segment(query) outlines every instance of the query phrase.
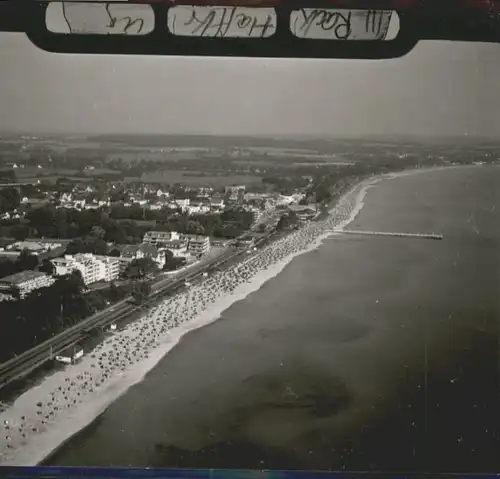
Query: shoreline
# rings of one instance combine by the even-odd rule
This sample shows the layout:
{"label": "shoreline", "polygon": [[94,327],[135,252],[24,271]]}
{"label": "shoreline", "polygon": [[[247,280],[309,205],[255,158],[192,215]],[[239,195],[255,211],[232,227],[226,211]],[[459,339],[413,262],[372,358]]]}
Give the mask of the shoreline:
{"label": "shoreline", "polygon": [[[287,267],[295,257],[318,248],[326,238],[332,235],[333,226],[342,229],[354,220],[362,210],[367,192],[382,180],[449,168],[448,167],[418,169],[372,176],[355,184],[329,208],[327,218],[317,223],[312,223],[263,248],[260,252],[233,266],[227,271],[214,275],[212,283],[219,287],[219,297],[207,292],[212,277],[196,286],[169,299],[102,343],[75,365],[68,366],[46,378],[39,384],[19,396],[9,408],[0,414],[0,428],[4,429],[7,420],[9,429],[0,433],[0,465],[37,465],[51,457],[76,434],[104,413],[107,408],[130,388],[141,381],[188,333],[216,321],[230,306],[258,290],[269,280],[275,277]],[[65,399],[78,390],[71,378],[87,378],[88,371],[97,370],[95,354],[102,350],[99,379],[91,384],[90,392],[85,401],[77,406],[70,405],[56,414],[49,414],[60,410],[51,404],[44,404],[49,396],[54,401],[54,391],[60,390]],[[134,351],[142,350],[139,359],[117,372],[115,362],[106,364],[108,368],[114,367],[112,373],[102,372],[105,356],[108,360],[119,345],[138,342],[141,337],[147,340]],[[174,318],[175,327],[171,328],[164,326],[165,321],[170,321],[183,307],[191,316],[183,322]],[[200,292],[208,294],[213,300],[209,305],[198,299]],[[40,425],[40,417],[47,417],[47,423]],[[130,350],[122,348],[121,353],[126,356]],[[274,261],[283,251],[287,254]],[[158,329],[147,329],[151,324]],[[57,405],[65,402],[59,398]],[[37,422],[36,431],[31,428]]]}

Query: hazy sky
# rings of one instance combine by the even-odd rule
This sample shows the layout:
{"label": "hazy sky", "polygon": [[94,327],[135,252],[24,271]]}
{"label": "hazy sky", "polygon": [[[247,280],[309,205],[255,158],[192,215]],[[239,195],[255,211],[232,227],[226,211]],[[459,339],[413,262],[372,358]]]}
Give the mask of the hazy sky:
{"label": "hazy sky", "polygon": [[404,133],[418,134],[459,134],[500,136],[500,46],[438,42],[421,43],[412,53],[401,59],[381,61],[307,60],[269,60],[143,57],[72,56],[46,53],[36,48],[21,34],[2,33],[0,37],[0,107],[0,130],[85,133],[100,132],[237,134],[313,134],[323,135]]}

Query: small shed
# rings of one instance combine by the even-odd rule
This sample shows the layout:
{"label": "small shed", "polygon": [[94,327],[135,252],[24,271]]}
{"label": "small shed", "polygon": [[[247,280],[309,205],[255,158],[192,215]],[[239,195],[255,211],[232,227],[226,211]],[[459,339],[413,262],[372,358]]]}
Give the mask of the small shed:
{"label": "small shed", "polygon": [[66,364],[73,364],[79,359],[83,356],[84,352],[82,347],[76,345],[67,348],[55,356],[56,361]]}

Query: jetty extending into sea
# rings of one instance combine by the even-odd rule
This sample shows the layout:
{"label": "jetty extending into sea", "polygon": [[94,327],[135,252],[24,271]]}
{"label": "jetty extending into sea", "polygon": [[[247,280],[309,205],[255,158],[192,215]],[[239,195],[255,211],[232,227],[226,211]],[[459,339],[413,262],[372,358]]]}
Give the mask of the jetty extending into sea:
{"label": "jetty extending into sea", "polygon": [[362,235],[383,236],[408,237],[409,238],[418,238],[438,240],[443,240],[443,235],[434,233],[415,233],[393,232],[385,232],[373,231],[355,230],[335,229],[330,232],[340,234]]}

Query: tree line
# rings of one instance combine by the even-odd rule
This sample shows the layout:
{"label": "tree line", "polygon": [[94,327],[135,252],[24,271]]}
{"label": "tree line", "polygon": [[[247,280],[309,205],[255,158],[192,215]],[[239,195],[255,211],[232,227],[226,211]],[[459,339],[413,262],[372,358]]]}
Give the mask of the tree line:
{"label": "tree line", "polygon": [[[128,215],[122,211],[119,219],[113,217],[113,208],[109,209],[83,210],[57,208],[51,204],[28,212],[25,218],[25,223],[19,225],[11,231],[15,238],[22,241],[28,237],[41,237],[67,239],[86,238],[92,235],[92,231],[96,226],[102,229],[103,234],[98,237],[106,242],[120,244],[136,244],[141,242],[144,235],[148,230],[152,229],[150,225],[139,224],[137,216],[137,208],[133,206],[127,209],[133,219],[128,220],[123,217]],[[218,214],[206,214],[190,215],[179,213],[156,212],[148,218],[156,221],[155,229],[162,231],[175,231],[188,234],[202,234],[215,237],[226,238],[235,238],[252,225],[254,215],[242,209],[234,208]]]}
{"label": "tree line", "polygon": [[0,302],[0,363],[14,356],[59,333],[66,328],[76,324],[89,315],[106,306],[108,300],[112,302],[124,297],[127,292],[115,286],[109,288],[106,292],[100,291],[85,294],[86,289],[80,273],[76,271],[69,275],[57,278],[55,282],[50,286],[36,290],[28,294],[23,300]]}

